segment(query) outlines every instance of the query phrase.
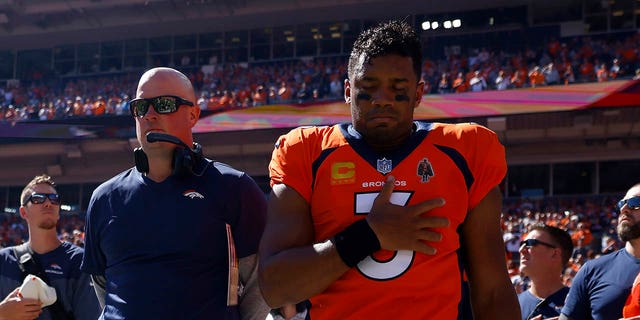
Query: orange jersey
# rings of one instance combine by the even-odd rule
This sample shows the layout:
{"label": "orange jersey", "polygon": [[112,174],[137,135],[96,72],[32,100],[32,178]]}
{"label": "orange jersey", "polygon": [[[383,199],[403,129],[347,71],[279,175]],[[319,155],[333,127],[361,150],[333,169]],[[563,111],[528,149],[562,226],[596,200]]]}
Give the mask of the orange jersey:
{"label": "orange jersey", "polygon": [[629,295],[627,299],[623,308],[623,318],[629,318],[637,316],[640,316],[640,273],[635,279]]}
{"label": "orange jersey", "polygon": [[447,124],[415,122],[415,130],[410,139],[396,152],[380,155],[370,149],[350,124],[321,127],[298,128],[279,138],[269,166],[272,185],[282,183],[294,189],[309,203],[315,232],[315,240],[319,242],[330,238],[368,213],[388,174],[392,174],[396,180],[391,202],[400,205],[411,205],[441,196],[446,202],[445,206],[428,211],[425,215],[444,216],[450,219],[450,227],[436,230],[443,235],[443,241],[429,244],[437,249],[437,254],[432,256],[405,250],[397,251],[380,250],[351,269],[320,294],[311,298],[310,319],[455,319],[461,317],[459,313],[463,293],[464,279],[459,253],[460,243],[457,227],[465,220],[468,210],[476,206],[492,188],[499,184],[506,172],[504,149],[493,132],[481,126],[472,124]]}

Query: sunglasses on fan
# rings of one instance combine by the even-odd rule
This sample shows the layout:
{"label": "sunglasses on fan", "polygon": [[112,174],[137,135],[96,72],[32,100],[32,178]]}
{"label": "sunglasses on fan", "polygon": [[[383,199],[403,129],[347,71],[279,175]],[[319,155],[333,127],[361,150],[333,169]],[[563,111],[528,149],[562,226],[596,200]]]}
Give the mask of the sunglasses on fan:
{"label": "sunglasses on fan", "polygon": [[545,242],[535,239],[526,239],[521,242],[520,247],[521,248],[527,246],[525,247],[530,248],[538,245],[542,245],[546,246],[550,248],[556,248],[556,246],[549,243]]}
{"label": "sunglasses on fan", "polygon": [[625,205],[625,204],[630,208],[628,209],[635,210],[640,209],[640,196],[637,196],[621,200],[617,203],[617,207],[620,212]]}
{"label": "sunglasses on fan", "polygon": [[156,113],[161,114],[168,114],[176,112],[180,106],[184,105],[191,106],[195,105],[192,102],[176,96],[167,95],[165,96],[161,96],[150,98],[139,98],[129,101],[131,116],[138,117],[142,117],[146,115],[150,107],[153,107]]}
{"label": "sunglasses on fan", "polygon": [[23,206],[30,202],[34,204],[41,204],[45,202],[47,198],[50,200],[51,204],[55,205],[59,205],[60,203],[60,198],[58,194],[52,193],[33,193],[28,197],[26,198],[23,204]]}

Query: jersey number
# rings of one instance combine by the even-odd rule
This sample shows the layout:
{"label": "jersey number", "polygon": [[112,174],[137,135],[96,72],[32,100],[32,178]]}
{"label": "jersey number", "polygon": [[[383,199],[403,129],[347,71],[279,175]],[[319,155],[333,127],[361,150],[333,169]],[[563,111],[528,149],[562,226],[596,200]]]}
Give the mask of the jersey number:
{"label": "jersey number", "polygon": [[[378,261],[373,256],[369,256],[360,262],[357,267],[360,273],[369,278],[377,280],[389,280],[398,277],[407,271],[411,265],[415,255],[415,251],[403,250],[394,251],[394,256],[386,261]],[[356,195],[355,200],[355,215],[367,214],[369,213],[378,194],[379,193],[361,193]],[[412,193],[408,192],[393,192],[389,201],[396,205],[405,206],[409,200]]]}

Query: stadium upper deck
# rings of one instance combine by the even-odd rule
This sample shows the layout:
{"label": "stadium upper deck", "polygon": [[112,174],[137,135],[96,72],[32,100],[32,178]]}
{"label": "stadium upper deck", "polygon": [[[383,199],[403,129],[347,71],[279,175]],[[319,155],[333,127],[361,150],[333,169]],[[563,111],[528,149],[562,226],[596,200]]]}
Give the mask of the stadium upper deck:
{"label": "stadium upper deck", "polygon": [[[293,24],[295,32],[320,25],[328,27],[335,21],[362,26],[377,20],[407,15],[416,26],[430,16],[444,17],[448,11],[461,12],[479,9],[480,4],[473,1],[447,1],[428,6],[422,1],[409,1],[400,6],[390,1],[342,1],[339,5],[329,1],[310,2],[292,1],[241,2],[223,1],[154,1],[85,1],[0,2],[0,79],[19,75],[30,64],[21,62],[21,58],[36,57],[25,61],[42,61],[54,71],[66,61],[56,60],[64,49],[72,48],[72,58],[68,59],[76,67],[86,62],[98,63],[98,74],[102,69],[101,63],[110,60],[101,53],[115,43],[119,44],[120,67],[126,66],[128,45],[144,38],[145,47],[139,68],[145,68],[153,56],[152,43],[169,41],[169,48],[160,55],[175,60],[177,41],[184,35],[193,36],[198,44],[212,34],[223,33],[220,61],[238,52],[233,40],[237,35],[244,46],[239,46],[248,60],[255,47],[261,46],[254,37],[256,30],[286,31]],[[578,179],[584,187],[577,192],[592,193],[620,191],[605,183],[616,169],[637,172],[639,168],[629,159],[636,159],[640,134],[636,123],[640,117],[638,107],[582,110],[549,114],[469,117],[460,116],[444,117],[446,121],[475,121],[499,131],[507,145],[511,181],[518,185],[529,180],[531,185],[542,188],[545,194],[562,194],[566,189],[554,188],[554,181]],[[0,186],[22,185],[25,176],[48,172],[61,184],[96,183],[131,165],[132,144],[127,138],[109,139],[54,140],[3,145],[0,172]],[[574,20],[596,32],[634,29],[639,21],[634,14],[638,2],[615,1],[607,8],[597,8],[602,2],[589,0],[531,1],[491,1],[486,17],[526,3],[525,14],[518,25],[502,25],[506,28],[543,25],[549,22],[559,34],[584,33],[584,29],[576,30]],[[209,156],[234,165],[257,177],[264,177],[272,146],[277,136],[287,129],[285,128],[205,133],[196,136]],[[458,42],[473,38],[482,43],[485,33],[501,32],[486,26],[453,33]],[[316,53],[322,47],[312,33],[296,33],[291,59],[309,54],[297,51],[301,43],[316,44]],[[448,37],[446,31],[431,33],[424,31],[424,39],[433,43]],[[344,54],[349,49],[348,33],[342,28],[339,53]],[[278,45],[274,34],[268,44],[271,51],[266,59],[273,59]],[[622,7],[622,23],[616,22],[619,16],[612,11],[629,2],[631,7]],[[565,13],[568,7],[570,14],[562,20],[554,20],[561,8]],[[62,127],[54,125],[43,129],[45,134],[57,132]],[[605,27],[595,20],[595,16],[605,19]],[[97,48],[97,52],[83,50],[90,47]],[[571,8],[587,8],[576,13]],[[47,51],[42,60],[37,54]],[[562,176],[564,170],[572,174]]]}

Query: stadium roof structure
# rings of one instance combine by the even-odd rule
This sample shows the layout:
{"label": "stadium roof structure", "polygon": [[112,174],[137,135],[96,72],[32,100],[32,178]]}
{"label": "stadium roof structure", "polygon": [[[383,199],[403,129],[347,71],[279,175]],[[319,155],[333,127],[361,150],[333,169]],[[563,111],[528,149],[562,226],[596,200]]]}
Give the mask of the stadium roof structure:
{"label": "stadium roof structure", "polygon": [[63,44],[108,41],[166,35],[218,31],[240,30],[296,24],[355,19],[378,19],[403,18],[412,13],[442,13],[493,8],[500,8],[530,5],[547,8],[566,8],[576,0],[536,0],[534,4],[529,0],[459,0],[439,1],[405,0],[400,3],[390,0],[315,0],[311,1],[289,0],[32,0],[26,1],[0,0],[0,49],[37,49]]}
{"label": "stadium roof structure", "polygon": [[[603,107],[611,107],[640,106],[640,80],[619,80],[607,82],[580,84],[565,86],[551,86],[500,91],[467,92],[459,94],[425,95],[415,112],[414,117],[421,120],[440,120],[479,117],[494,117],[518,114],[567,111]],[[288,128],[309,125],[327,125],[350,121],[350,109],[343,101],[308,106],[294,105],[268,105],[210,115],[201,119],[194,128],[194,133],[264,129],[271,128]]]}

